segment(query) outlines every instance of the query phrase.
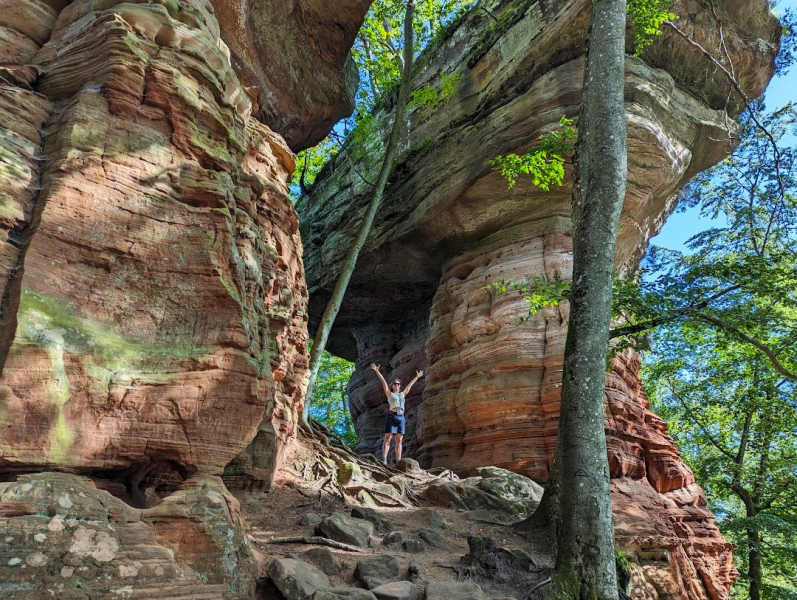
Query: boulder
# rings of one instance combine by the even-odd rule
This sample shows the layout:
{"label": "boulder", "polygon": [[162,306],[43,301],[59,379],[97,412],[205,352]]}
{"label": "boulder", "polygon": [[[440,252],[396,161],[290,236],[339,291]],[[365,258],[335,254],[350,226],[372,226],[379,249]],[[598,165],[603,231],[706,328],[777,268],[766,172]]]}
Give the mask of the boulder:
{"label": "boulder", "polygon": [[411,535],[409,533],[402,531],[394,531],[383,537],[382,544],[390,548],[395,549],[403,548],[403,544],[407,541],[411,539]]}
{"label": "boulder", "polygon": [[492,539],[486,536],[477,536],[473,535],[468,537],[469,553],[460,559],[460,563],[466,567],[460,571],[466,573],[467,578],[500,583],[514,583],[518,588],[523,586],[523,582],[529,579],[530,572],[540,566],[531,555],[521,549],[509,549],[501,547]]}
{"label": "boulder", "polygon": [[419,474],[423,473],[423,469],[422,469],[417,461],[411,458],[406,457],[396,463],[396,468],[400,471],[406,473],[410,473]]}
{"label": "boulder", "polygon": [[372,589],[373,595],[379,600],[418,600],[418,590],[416,585],[408,581],[402,581],[387,583]]}
{"label": "boulder", "polygon": [[274,585],[287,600],[309,600],[320,589],[330,587],[330,582],[327,576],[316,567],[298,559],[286,558],[275,558],[268,565],[266,571]]}
{"label": "boulder", "polygon": [[522,520],[534,512],[542,498],[543,488],[527,477],[503,469],[492,467],[483,467],[475,470],[476,476],[457,481],[434,484],[427,487],[424,494],[427,499],[445,507],[471,510],[492,511],[505,516],[499,522],[509,522]]}
{"label": "boulder", "polygon": [[374,524],[367,520],[350,517],[341,512],[336,511],[322,521],[316,528],[316,534],[341,542],[362,547],[367,547],[374,532]]}
{"label": "boulder", "polygon": [[377,600],[377,598],[372,592],[358,588],[326,588],[316,591],[312,597],[312,600]]}
{"label": "boulder", "polygon": [[421,529],[419,532],[419,537],[425,542],[431,546],[438,548],[442,548],[446,547],[446,542],[442,535],[440,535],[436,530],[428,529]]}
{"label": "boulder", "polygon": [[427,549],[423,540],[417,539],[411,539],[403,541],[402,545],[405,552],[412,553],[414,554],[423,552]]}
{"label": "boulder", "polygon": [[468,582],[430,582],[426,588],[426,600],[487,600],[487,597],[483,590],[477,584]]}
{"label": "boulder", "polygon": [[355,578],[367,588],[371,590],[386,583],[399,580],[401,573],[401,563],[396,556],[385,554],[362,558],[356,565],[354,574]]}
{"label": "boulder", "polygon": [[311,564],[317,567],[327,575],[334,575],[340,572],[343,568],[341,564],[333,553],[328,548],[318,547],[307,550],[299,555],[302,560]]}
{"label": "boulder", "polygon": [[322,522],[323,518],[315,513],[309,512],[304,515],[301,519],[299,523],[300,525],[309,526],[314,528]]}
{"label": "boulder", "polygon": [[351,516],[355,518],[368,520],[373,523],[377,532],[382,533],[390,532],[391,527],[388,522],[383,519],[374,509],[365,507],[352,507]]}
{"label": "boulder", "polygon": [[438,512],[431,508],[425,507],[418,510],[416,513],[418,517],[434,529],[444,529],[448,528],[448,524],[443,516]]}
{"label": "boulder", "polygon": [[249,598],[254,594],[256,565],[244,531],[237,500],[228,492],[219,478],[193,478],[186,481],[155,508],[135,509],[102,489],[86,477],[63,473],[43,472],[18,476],[15,481],[0,483],[0,580],[0,597],[33,600],[49,597],[51,590],[58,589],[58,598],[116,598],[130,590],[144,598],[188,597],[201,598]]}

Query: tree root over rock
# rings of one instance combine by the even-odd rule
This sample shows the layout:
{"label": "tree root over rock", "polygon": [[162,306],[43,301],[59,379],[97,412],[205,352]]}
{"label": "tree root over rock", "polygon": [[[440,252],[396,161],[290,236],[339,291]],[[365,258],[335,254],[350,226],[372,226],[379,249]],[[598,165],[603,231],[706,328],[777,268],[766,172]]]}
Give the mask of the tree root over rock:
{"label": "tree root over rock", "polygon": [[320,536],[312,536],[308,537],[291,537],[264,539],[258,538],[251,538],[257,542],[267,544],[298,544],[321,545],[327,546],[341,550],[360,553],[368,551],[356,546],[340,542]]}
{"label": "tree root over rock", "polygon": [[296,486],[297,491],[308,498],[317,498],[320,504],[324,491],[341,499],[346,506],[353,504],[358,505],[407,508],[429,504],[422,496],[423,489],[430,484],[458,480],[457,476],[447,469],[438,469],[439,473],[425,472],[400,472],[388,468],[372,455],[358,455],[347,447],[319,422],[311,420],[311,430],[299,427],[299,439],[315,454],[311,460],[304,459],[294,464],[294,470],[301,479],[310,482],[305,486]]}

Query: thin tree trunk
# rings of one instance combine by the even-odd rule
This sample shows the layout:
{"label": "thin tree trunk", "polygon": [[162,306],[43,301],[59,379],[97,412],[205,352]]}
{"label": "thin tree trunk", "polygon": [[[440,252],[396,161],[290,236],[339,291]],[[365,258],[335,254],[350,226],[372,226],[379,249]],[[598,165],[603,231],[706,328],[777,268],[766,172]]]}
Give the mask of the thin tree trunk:
{"label": "thin tree trunk", "polygon": [[626,124],[624,106],[624,79],[626,0],[598,0],[593,3],[576,152],[576,177],[573,194],[574,260],[570,317],[565,352],[560,420],[555,459],[559,463],[553,471],[559,489],[556,567],[554,577],[554,594],[569,600],[616,600],[618,596],[615,563],[612,508],[604,422],[605,369],[611,316],[612,278],[617,230],[626,187],[627,173]]}
{"label": "thin tree trunk", "polygon": [[[748,546],[748,564],[749,592],[750,600],[761,600],[762,565],[761,560],[760,547],[761,541],[759,532],[751,528],[747,528]],[[748,511],[747,515],[748,519],[756,516]]]}
{"label": "thin tree trunk", "polygon": [[348,253],[342,266],[341,271],[314,338],[309,367],[310,375],[301,417],[301,425],[309,430],[309,409],[313,390],[324,350],[331,330],[342,303],[347,287],[355,268],[358,256],[367,239],[380,204],[389,174],[392,170],[393,162],[402,132],[405,111],[408,99],[412,65],[414,37],[413,26],[414,0],[408,0],[405,14],[404,27],[405,44],[402,74],[395,111],[394,120],[381,168],[366,211],[354,242]]}

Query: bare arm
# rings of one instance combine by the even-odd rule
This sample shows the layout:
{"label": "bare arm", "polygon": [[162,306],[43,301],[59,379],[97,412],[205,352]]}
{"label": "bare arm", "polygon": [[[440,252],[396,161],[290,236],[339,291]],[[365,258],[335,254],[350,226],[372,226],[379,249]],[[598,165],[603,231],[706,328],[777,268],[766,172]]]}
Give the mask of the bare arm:
{"label": "bare arm", "polygon": [[374,363],[371,363],[370,368],[376,373],[380,380],[386,397],[390,397],[390,391],[386,381],[379,370],[379,366]]}
{"label": "bare arm", "polygon": [[416,376],[411,380],[402,392],[402,393],[405,397],[409,394],[410,390],[416,381],[421,378],[424,374],[422,370],[420,370],[416,372]]}

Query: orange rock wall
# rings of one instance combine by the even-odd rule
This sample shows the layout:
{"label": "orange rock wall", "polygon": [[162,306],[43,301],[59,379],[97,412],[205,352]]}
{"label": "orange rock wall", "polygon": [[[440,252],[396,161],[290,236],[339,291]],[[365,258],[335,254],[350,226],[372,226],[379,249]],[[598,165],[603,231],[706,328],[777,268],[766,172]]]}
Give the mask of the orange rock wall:
{"label": "orange rock wall", "polygon": [[[138,4],[77,0],[58,12],[53,6],[33,3],[53,17],[30,34],[30,50],[11,52],[17,45],[0,46],[0,62],[27,61],[42,73],[26,83],[7,75],[0,92],[9,127],[4,141],[16,163],[0,181],[3,226],[9,237],[0,256],[6,275],[3,299],[3,370],[0,382],[0,464],[5,472],[68,468],[83,471],[126,471],[129,478],[152,484],[193,474],[218,474],[263,429],[271,435],[258,445],[254,465],[272,469],[292,432],[306,366],[306,299],[297,216],[287,196],[287,181],[296,163],[282,139],[250,116],[251,105],[232,67],[209,1]],[[6,24],[4,31],[19,32],[31,13],[21,10],[19,23]]]}

